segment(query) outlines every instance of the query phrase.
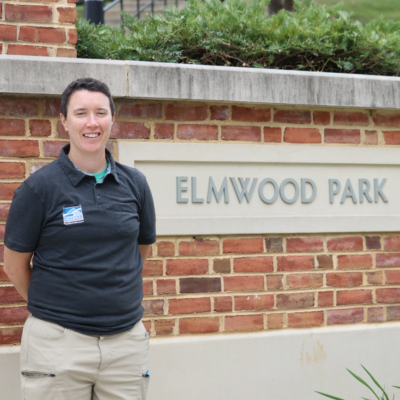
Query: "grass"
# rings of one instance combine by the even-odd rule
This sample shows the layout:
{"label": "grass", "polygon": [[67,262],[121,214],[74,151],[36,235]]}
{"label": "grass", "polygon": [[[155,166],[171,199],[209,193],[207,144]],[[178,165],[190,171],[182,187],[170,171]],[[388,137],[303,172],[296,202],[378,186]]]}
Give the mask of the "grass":
{"label": "grass", "polygon": [[[387,20],[400,20],[400,0],[342,0],[344,4],[343,10],[355,13],[353,18],[365,23],[381,15]],[[338,0],[316,0],[317,4],[332,6],[340,2]]]}

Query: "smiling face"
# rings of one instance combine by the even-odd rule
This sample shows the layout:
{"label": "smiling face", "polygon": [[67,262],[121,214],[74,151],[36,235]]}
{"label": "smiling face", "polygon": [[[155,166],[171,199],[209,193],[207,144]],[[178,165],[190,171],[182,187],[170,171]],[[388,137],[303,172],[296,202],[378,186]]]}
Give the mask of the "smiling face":
{"label": "smiling face", "polygon": [[65,129],[69,133],[71,146],[70,154],[80,158],[87,157],[100,156],[105,153],[105,147],[111,132],[111,127],[114,121],[114,117],[111,113],[110,103],[108,97],[104,94],[100,92],[93,92],[85,90],[80,90],[73,93],[70,98],[67,110],[67,118],[60,114],[61,121]]}

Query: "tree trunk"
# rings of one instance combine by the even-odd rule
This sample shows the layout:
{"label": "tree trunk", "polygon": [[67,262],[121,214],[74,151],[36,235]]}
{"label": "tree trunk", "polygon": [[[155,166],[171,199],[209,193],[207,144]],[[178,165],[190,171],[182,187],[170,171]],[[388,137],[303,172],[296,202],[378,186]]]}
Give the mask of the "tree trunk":
{"label": "tree trunk", "polygon": [[269,5],[269,14],[271,15],[275,14],[282,9],[288,10],[289,11],[293,11],[293,0],[271,0],[270,4]]}

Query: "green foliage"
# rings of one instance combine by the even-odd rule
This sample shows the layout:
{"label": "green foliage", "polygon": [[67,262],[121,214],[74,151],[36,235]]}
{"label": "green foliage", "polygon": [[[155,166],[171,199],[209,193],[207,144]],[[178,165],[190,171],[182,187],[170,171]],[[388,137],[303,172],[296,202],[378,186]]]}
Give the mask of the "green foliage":
{"label": "green foliage", "polygon": [[[379,397],[369,384],[366,382],[364,380],[348,369],[347,370],[350,374],[370,390],[377,400],[389,400],[389,396],[385,390],[365,367],[361,365],[362,367],[371,379],[374,384],[378,387],[382,393],[381,397]],[[323,393],[317,391],[316,393],[318,393],[326,397],[336,400],[344,400],[344,399]],[[400,387],[396,386],[392,387],[400,389]],[[367,400],[369,400],[363,397],[362,399]],[[394,400],[394,394],[393,396],[393,400]]]}
{"label": "green foliage", "polygon": [[147,15],[145,19],[139,20],[124,12],[124,28],[92,25],[82,19],[77,22],[78,36],[78,57],[86,58],[114,59],[228,66],[338,72],[400,76],[400,22],[386,21],[381,18],[372,21],[365,25],[351,19],[351,15],[341,10],[342,4],[333,7],[319,6],[312,0],[295,0],[295,12],[291,13],[283,10],[269,18],[265,10],[270,0],[227,0],[223,2],[219,0],[188,0],[185,9],[180,11],[173,7],[167,7],[164,14]]}

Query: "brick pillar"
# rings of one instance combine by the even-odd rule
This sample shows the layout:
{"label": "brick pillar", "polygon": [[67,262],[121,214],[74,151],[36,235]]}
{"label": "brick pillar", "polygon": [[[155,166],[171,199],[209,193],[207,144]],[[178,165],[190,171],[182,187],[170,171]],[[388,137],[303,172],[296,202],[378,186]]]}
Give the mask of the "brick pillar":
{"label": "brick pillar", "polygon": [[76,57],[75,45],[77,40],[77,33],[75,28],[75,24],[77,17],[75,4],[76,0],[41,0],[30,3],[28,0],[21,2],[17,0],[4,0],[0,5],[0,54],[41,56],[64,57]]}

